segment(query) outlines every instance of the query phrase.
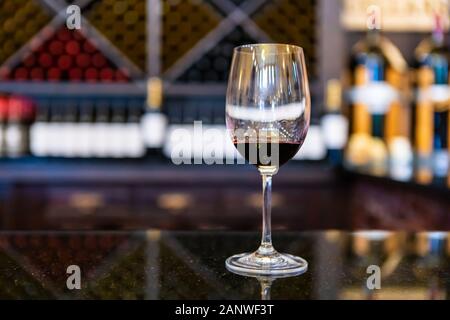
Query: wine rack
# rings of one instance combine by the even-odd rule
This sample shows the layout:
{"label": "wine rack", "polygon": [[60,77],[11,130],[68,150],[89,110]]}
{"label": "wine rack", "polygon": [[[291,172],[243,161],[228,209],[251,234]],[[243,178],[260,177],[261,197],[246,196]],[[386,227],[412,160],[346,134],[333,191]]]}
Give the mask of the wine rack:
{"label": "wine rack", "polygon": [[6,80],[31,81],[48,81],[52,82],[57,81],[84,82],[125,82],[129,80],[127,72],[119,69],[94,46],[92,42],[88,40],[78,31],[69,31],[64,27],[60,27],[51,38],[38,47],[26,57],[21,63],[10,70],[5,69],[0,76]]}
{"label": "wine rack", "polygon": [[51,20],[51,13],[38,4],[33,0],[21,0],[19,1],[4,1],[0,2],[0,20],[2,23],[0,30],[0,64],[3,64],[12,54],[23,46],[28,41],[30,41],[33,36]]}
{"label": "wine rack", "polygon": [[146,40],[146,7],[145,0],[131,0],[127,1],[93,1],[87,9],[86,18],[103,34],[123,52],[138,66],[144,71],[146,67],[146,48],[145,44]]}
{"label": "wine rack", "polygon": [[163,1],[162,23],[163,27],[162,40],[162,67],[164,71],[169,68],[184,55],[213,29],[217,27],[222,17],[214,8],[205,1],[192,2],[190,1]]}
{"label": "wine rack", "polygon": [[[138,83],[148,76],[159,76],[168,84],[190,84],[199,82],[205,84],[225,84],[233,47],[238,45],[259,42],[287,42],[304,46],[311,76],[315,77],[316,62],[315,47],[317,41],[315,33],[315,12],[317,5],[315,0],[302,1],[284,0],[188,0],[184,1],[170,0],[81,0],[75,1],[53,0],[21,0],[16,2],[1,2],[0,7],[0,16],[6,20],[0,27],[0,38],[3,47],[0,52],[1,90],[5,82],[13,81],[24,82],[30,81],[77,82],[79,89],[87,82],[106,80],[110,82],[132,81]],[[82,30],[64,33],[65,17],[57,14],[70,4],[76,4],[81,7],[82,19]],[[100,65],[108,64],[107,70],[91,70],[88,62],[85,54],[96,54],[95,61]],[[110,74],[113,67],[117,68],[117,74]],[[79,56],[72,59],[65,55]],[[101,54],[109,62],[104,62]]]}
{"label": "wine rack", "polygon": [[[184,1],[182,5],[170,5],[171,1],[164,2],[162,48],[163,70],[162,74],[166,81],[180,83],[225,83],[233,47],[240,45],[259,42],[270,42],[289,43],[299,45],[304,48],[312,81],[317,77],[315,50],[318,40],[316,36],[316,19],[317,1],[313,0],[304,1],[286,0],[262,1],[255,0],[223,1],[214,0],[206,1],[195,1],[197,6],[190,8],[195,11],[186,19],[187,6]],[[205,28],[200,28],[199,24],[205,25]],[[179,48],[181,41],[183,48]]]}

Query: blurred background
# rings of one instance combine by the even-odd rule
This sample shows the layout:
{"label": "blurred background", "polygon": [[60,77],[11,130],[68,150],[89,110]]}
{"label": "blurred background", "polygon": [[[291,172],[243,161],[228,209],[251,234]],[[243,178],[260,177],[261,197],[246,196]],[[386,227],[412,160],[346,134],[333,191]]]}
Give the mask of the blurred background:
{"label": "blurred background", "polygon": [[[286,230],[325,229],[357,229],[446,230],[450,229],[449,122],[449,12],[449,2],[441,0],[344,0],[13,0],[0,1],[0,228],[5,229],[134,229],[139,228],[256,230],[260,225],[261,190],[259,176],[255,168],[245,165],[193,164],[195,157],[217,163],[236,155],[225,129],[225,90],[233,49],[237,45],[264,42],[288,43],[303,46],[306,55],[312,98],[312,120],[307,140],[297,156],[279,171],[274,180],[273,209],[273,228]],[[220,152],[207,155],[202,147],[206,138],[194,134],[193,121],[201,121],[204,133],[210,129]],[[67,29],[67,9],[72,3],[81,8],[81,29]],[[180,127],[190,138],[185,153],[179,154],[174,146]],[[193,163],[175,165],[171,159]]]}

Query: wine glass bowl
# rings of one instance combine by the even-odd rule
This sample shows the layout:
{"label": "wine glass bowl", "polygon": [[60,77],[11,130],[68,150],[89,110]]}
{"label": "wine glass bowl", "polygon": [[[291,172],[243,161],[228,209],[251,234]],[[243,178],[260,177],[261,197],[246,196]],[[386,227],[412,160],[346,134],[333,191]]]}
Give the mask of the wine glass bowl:
{"label": "wine glass bowl", "polygon": [[280,254],[273,248],[271,238],[271,192],[272,176],[277,173],[278,169],[296,154],[306,138],[310,117],[310,97],[305,62],[302,48],[294,45],[274,44],[255,44],[235,47],[228,83],[226,102],[226,123],[233,142],[239,152],[247,161],[256,166],[262,175],[263,185],[263,233],[260,247],[256,252],[236,255],[227,259],[226,267],[233,272],[262,275],[275,275],[298,274],[304,272],[307,267],[306,261],[301,258],[286,254]]}

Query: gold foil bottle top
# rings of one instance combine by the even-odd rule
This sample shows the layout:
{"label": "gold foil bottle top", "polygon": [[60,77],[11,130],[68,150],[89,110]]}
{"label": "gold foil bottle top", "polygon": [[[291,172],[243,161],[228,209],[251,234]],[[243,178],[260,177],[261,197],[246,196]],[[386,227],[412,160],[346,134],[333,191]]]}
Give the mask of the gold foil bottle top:
{"label": "gold foil bottle top", "polygon": [[162,100],[162,91],[163,87],[161,79],[157,77],[153,77],[148,80],[147,85],[147,108],[151,109],[152,110],[158,110],[161,108]]}
{"label": "gold foil bottle top", "polygon": [[335,79],[332,79],[327,82],[326,93],[326,110],[329,111],[340,111],[342,99],[341,85],[339,80]]}

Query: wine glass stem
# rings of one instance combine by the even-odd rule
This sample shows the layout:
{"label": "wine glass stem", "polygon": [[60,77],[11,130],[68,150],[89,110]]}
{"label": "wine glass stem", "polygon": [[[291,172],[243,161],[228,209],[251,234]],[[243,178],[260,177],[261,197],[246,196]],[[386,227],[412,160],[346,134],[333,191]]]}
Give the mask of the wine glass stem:
{"label": "wine glass stem", "polygon": [[271,289],[272,281],[268,280],[269,281],[263,280],[261,282],[260,280],[261,292],[261,300],[271,300]]}
{"label": "wine glass stem", "polygon": [[271,199],[272,179],[272,175],[263,173],[262,175],[263,197],[263,206],[262,210],[263,220],[262,237],[261,244],[257,252],[262,255],[269,255],[273,254],[275,250],[272,245],[271,228]]}

